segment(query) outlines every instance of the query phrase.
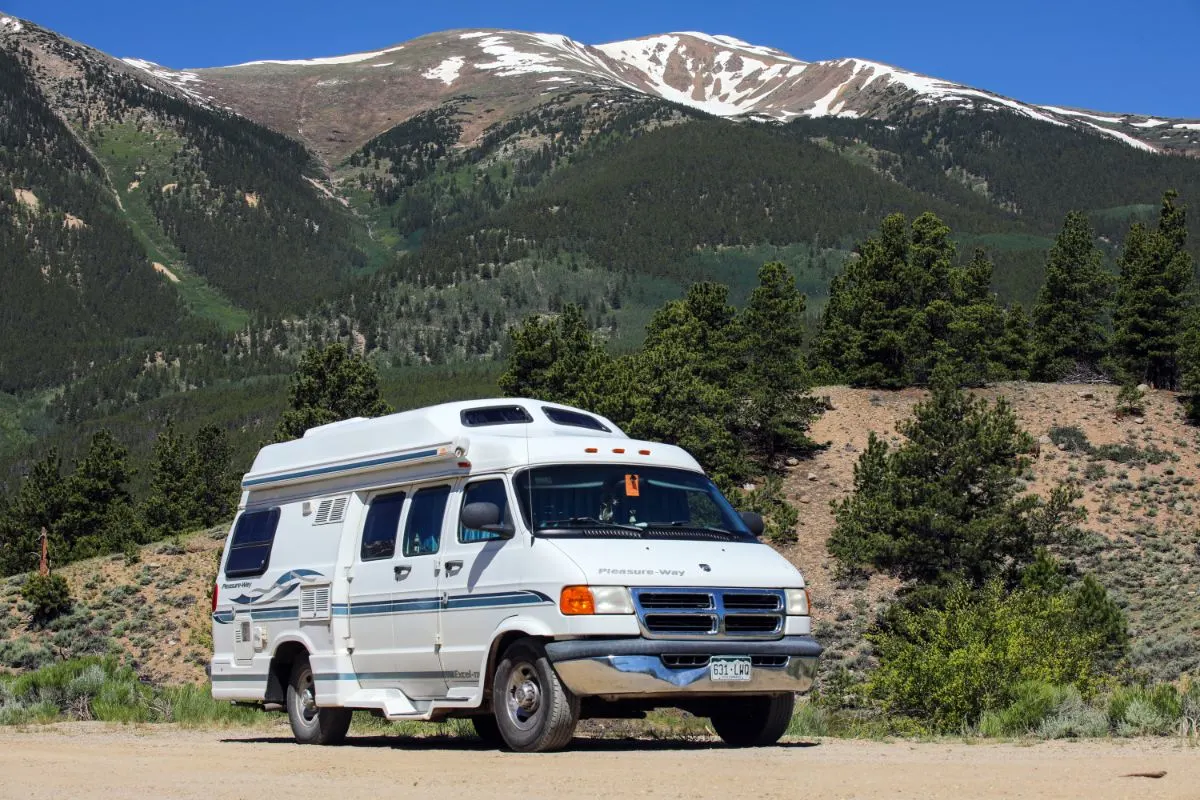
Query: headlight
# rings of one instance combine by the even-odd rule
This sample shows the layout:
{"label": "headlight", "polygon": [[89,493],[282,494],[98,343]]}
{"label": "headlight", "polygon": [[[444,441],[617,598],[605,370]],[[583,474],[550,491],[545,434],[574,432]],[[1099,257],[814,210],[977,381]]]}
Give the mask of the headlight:
{"label": "headlight", "polygon": [[568,586],[563,588],[560,597],[560,611],[565,615],[632,614],[634,610],[628,589],[620,586]]}
{"label": "headlight", "polygon": [[787,615],[806,616],[810,614],[810,602],[808,588],[793,588],[791,589],[785,589]]}

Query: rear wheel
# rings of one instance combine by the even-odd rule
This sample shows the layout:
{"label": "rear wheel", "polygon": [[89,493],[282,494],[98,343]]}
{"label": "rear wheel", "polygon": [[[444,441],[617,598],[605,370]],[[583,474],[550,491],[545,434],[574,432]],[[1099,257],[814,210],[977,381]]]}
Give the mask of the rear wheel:
{"label": "rear wheel", "polygon": [[349,709],[337,708],[321,708],[316,705],[314,676],[307,656],[300,656],[292,665],[286,699],[287,712],[294,737],[299,744],[335,745],[343,741],[350,725],[352,713]]}
{"label": "rear wheel", "polygon": [[513,750],[521,752],[540,752],[564,748],[570,741],[579,718],[579,700],[562,684],[539,643],[530,639],[521,639],[506,650],[495,671],[492,696],[498,730],[504,741]]}
{"label": "rear wheel", "polygon": [[727,744],[736,747],[765,746],[775,744],[783,735],[789,726],[794,707],[795,697],[792,693],[730,699],[711,714],[711,723],[718,736]]}

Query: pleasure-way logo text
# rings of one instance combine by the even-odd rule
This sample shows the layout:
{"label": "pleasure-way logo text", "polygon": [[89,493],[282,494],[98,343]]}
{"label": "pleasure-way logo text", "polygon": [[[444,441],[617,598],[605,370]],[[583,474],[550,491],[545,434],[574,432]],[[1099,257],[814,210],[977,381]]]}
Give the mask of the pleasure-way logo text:
{"label": "pleasure-way logo text", "polygon": [[597,573],[601,575],[624,576],[666,576],[681,577],[685,574],[685,570],[669,569],[645,569],[623,568],[599,568]]}

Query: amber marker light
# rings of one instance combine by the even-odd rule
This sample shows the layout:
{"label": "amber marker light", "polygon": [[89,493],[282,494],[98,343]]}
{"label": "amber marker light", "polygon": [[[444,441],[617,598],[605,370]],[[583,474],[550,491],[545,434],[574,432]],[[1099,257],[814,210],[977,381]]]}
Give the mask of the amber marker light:
{"label": "amber marker light", "polygon": [[560,597],[560,612],[565,615],[593,615],[596,611],[591,591],[588,586],[565,586],[562,591]]}

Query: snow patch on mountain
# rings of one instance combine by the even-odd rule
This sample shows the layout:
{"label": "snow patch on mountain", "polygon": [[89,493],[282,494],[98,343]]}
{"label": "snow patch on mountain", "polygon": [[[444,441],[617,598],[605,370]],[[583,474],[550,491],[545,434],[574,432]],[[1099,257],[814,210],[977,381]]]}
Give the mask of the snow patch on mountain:
{"label": "snow patch on mountain", "polygon": [[0,16],[0,28],[7,28],[14,33],[20,33],[23,29],[23,25],[18,19],[6,16]]}
{"label": "snow patch on mountain", "polygon": [[1041,105],[1040,108],[1047,110],[1060,115],[1084,118],[1107,123],[1120,124],[1125,122],[1125,117],[1104,116],[1050,105]]}
{"label": "snow patch on mountain", "polygon": [[544,54],[522,52],[506,42],[502,35],[492,35],[480,40],[479,47],[485,53],[496,58],[495,61],[473,64],[479,70],[495,70],[497,75],[508,77],[536,73],[559,72],[562,68],[552,63],[554,59]]}
{"label": "snow patch on mountain", "polygon": [[1141,128],[1150,128],[1159,127],[1168,123],[1168,120],[1161,120],[1153,118],[1148,119],[1140,122],[1131,123],[1132,127]]}
{"label": "snow patch on mountain", "polygon": [[296,60],[258,60],[232,65],[227,68],[236,68],[263,65],[303,66],[318,66],[351,64],[366,61],[390,53],[397,52],[405,48],[402,44],[394,47],[376,51],[338,56]]}
{"label": "snow patch on mountain", "polygon": [[204,85],[204,80],[194,72],[188,71],[177,71],[143,59],[129,58],[123,58],[122,62],[145,72],[183,92],[190,97],[204,104],[212,103],[212,98],[197,91],[197,85]]}
{"label": "snow patch on mountain", "polygon": [[1085,121],[1084,124],[1102,133],[1120,140],[1131,146],[1141,150],[1158,153],[1158,150],[1146,143],[1120,131],[1109,128],[1090,122]]}
{"label": "snow patch on mountain", "polygon": [[1181,123],[1173,125],[1173,128],[1178,129],[1197,131],[1200,131],[1200,123]]}
{"label": "snow patch on mountain", "polygon": [[465,62],[465,58],[461,56],[454,56],[446,59],[436,66],[422,73],[422,77],[432,80],[439,80],[448,86],[454,83],[457,79],[462,68]]}

